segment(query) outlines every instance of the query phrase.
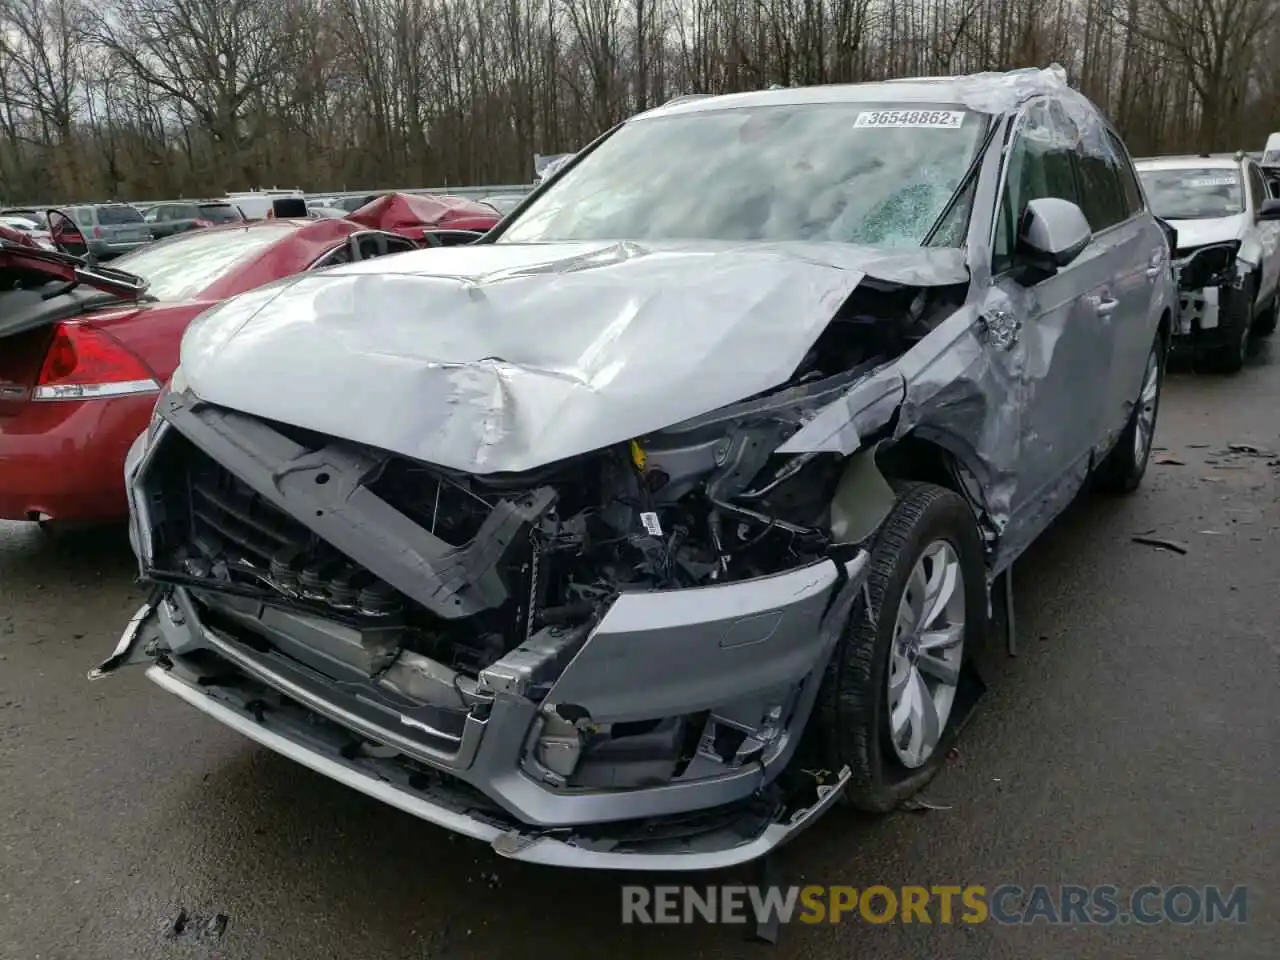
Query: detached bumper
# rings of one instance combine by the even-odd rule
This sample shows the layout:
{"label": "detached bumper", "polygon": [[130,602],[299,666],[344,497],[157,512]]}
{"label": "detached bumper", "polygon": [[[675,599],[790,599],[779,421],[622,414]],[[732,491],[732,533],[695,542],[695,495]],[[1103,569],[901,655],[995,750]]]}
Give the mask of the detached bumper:
{"label": "detached bumper", "polygon": [[[711,870],[756,859],[789,839],[839,798],[849,774],[807,791],[801,803],[783,795],[774,782],[787,767],[809,718],[826,666],[865,580],[868,558],[862,551],[842,565],[830,560],[758,580],[676,591],[624,594],[579,649],[541,703],[522,695],[515,682],[497,695],[485,716],[468,715],[452,745],[405,713],[379,712],[281,651],[252,647],[200,620],[200,607],[183,587],[137,613],[111,657],[91,677],[101,676],[127,663],[155,660],[147,675],[157,684],[233,729],[330,778],[439,826],[489,843],[503,856],[545,864],[603,869]],[[568,788],[545,778],[532,756],[547,704],[570,704],[607,723],[707,714],[709,723],[742,724],[745,716],[760,716],[762,705],[786,701],[786,711],[756,751],[742,759],[699,753],[679,775],[650,786]],[[515,677],[525,649],[520,647],[485,671]]]}

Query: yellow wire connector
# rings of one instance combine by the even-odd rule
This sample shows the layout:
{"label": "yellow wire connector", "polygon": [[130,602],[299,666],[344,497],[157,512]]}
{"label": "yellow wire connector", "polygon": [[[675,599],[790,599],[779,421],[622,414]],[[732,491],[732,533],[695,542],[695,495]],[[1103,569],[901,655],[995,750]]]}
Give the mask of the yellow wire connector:
{"label": "yellow wire connector", "polygon": [[647,457],[637,440],[630,440],[630,447],[631,457],[637,470],[644,471],[647,461]]}

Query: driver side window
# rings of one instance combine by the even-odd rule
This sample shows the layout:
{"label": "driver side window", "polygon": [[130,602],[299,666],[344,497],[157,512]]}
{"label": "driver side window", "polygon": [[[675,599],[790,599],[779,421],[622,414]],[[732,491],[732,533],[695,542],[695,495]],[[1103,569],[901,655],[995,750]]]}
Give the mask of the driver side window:
{"label": "driver side window", "polygon": [[1067,118],[1056,116],[1048,100],[1031,103],[1019,119],[1008,154],[1006,178],[997,218],[993,247],[992,274],[998,274],[1011,268],[1021,214],[1030,200],[1053,196],[1080,204],[1073,162],[1074,138],[1072,130],[1062,127]]}
{"label": "driver side window", "polygon": [[1252,208],[1255,218],[1262,205],[1270,196],[1266,183],[1259,168],[1252,164],[1247,164],[1248,180]]}

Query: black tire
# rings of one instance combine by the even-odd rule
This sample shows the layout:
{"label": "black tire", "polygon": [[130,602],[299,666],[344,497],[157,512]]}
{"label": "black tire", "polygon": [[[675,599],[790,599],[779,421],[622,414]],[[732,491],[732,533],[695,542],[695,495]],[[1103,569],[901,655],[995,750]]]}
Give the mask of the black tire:
{"label": "black tire", "polygon": [[1234,374],[1242,368],[1247,357],[1253,322],[1257,287],[1256,279],[1251,277],[1241,288],[1228,288],[1223,291],[1224,299],[1220,313],[1220,324],[1216,336],[1220,339],[1215,345],[1204,350],[1202,364],[1207,371],[1223,374]]}
{"label": "black tire", "polygon": [[1147,362],[1149,371],[1153,358],[1155,365],[1156,391],[1151,426],[1151,437],[1147,438],[1144,451],[1138,451],[1139,416],[1142,410],[1142,395],[1147,383],[1146,371],[1139,389],[1139,393],[1128,421],[1115,445],[1098,467],[1095,476],[1095,486],[1103,492],[1119,495],[1131,493],[1137,490],[1145,474],[1150,458],[1154,435],[1157,424],[1166,362],[1166,348],[1163,335],[1157,335]]}
{"label": "black tire", "polygon": [[1271,303],[1265,312],[1254,320],[1252,334],[1253,338],[1262,338],[1267,337],[1274,333],[1277,327],[1277,322],[1280,318],[1280,290],[1273,294]]}
{"label": "black tire", "polygon": [[843,801],[868,812],[887,812],[923,788],[938,772],[954,739],[957,725],[949,720],[932,755],[919,768],[907,769],[899,760],[890,741],[887,675],[897,611],[914,565],[930,543],[945,539],[955,551],[964,579],[965,612],[964,649],[970,651],[981,642],[987,627],[984,554],[981,539],[969,504],[956,493],[931,484],[913,483],[901,486],[897,503],[878,531],[872,551],[868,587],[854,604],[848,623],[828,666],[808,730],[812,759],[834,771],[848,766],[853,775]]}

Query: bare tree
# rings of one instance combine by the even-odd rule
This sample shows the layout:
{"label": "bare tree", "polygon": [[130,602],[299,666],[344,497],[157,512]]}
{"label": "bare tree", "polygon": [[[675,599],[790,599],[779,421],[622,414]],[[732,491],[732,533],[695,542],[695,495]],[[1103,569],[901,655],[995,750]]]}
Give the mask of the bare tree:
{"label": "bare tree", "polygon": [[625,117],[681,93],[758,89],[773,84],[852,82],[916,74],[950,74],[1061,62],[1079,87],[1110,114],[1135,153],[1260,147],[1280,107],[1280,0],[94,0],[0,0],[0,200],[38,202],[109,196],[132,198],[208,194],[255,185],[296,185],[318,190],[529,181],[533,154],[574,150]]}

